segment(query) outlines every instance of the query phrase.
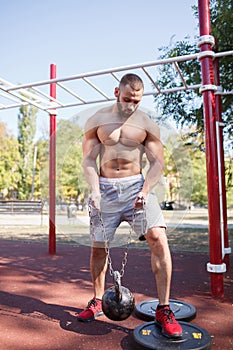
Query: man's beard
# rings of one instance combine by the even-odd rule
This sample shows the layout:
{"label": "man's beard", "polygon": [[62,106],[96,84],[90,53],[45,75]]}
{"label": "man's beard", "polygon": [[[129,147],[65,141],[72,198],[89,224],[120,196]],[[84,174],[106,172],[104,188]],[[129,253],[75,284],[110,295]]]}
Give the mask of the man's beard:
{"label": "man's beard", "polygon": [[131,116],[136,110],[136,108],[132,110],[131,108],[123,108],[123,104],[119,101],[119,95],[117,98],[117,104],[119,113],[122,117],[127,118]]}

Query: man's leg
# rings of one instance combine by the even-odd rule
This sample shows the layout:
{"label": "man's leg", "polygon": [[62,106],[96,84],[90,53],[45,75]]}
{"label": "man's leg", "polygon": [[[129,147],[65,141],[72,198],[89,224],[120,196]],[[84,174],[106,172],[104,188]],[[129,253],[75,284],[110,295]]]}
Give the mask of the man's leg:
{"label": "man's leg", "polygon": [[159,303],[162,305],[166,305],[169,304],[170,288],[172,268],[172,264],[170,250],[168,245],[166,233],[164,228],[156,227],[148,230],[145,236],[151,250],[151,263],[153,274],[154,272],[157,287]]}
{"label": "man's leg", "polygon": [[104,295],[105,281],[105,277],[107,269],[107,256],[105,248],[100,248],[92,247],[90,263],[91,275],[93,284],[94,292],[94,296],[99,299],[102,299],[103,293]]}
{"label": "man's leg", "polygon": [[156,228],[149,229],[147,233],[146,238],[151,250],[151,262],[152,270],[155,276],[158,294],[159,304],[156,310],[156,314],[155,319],[156,323],[160,325],[162,329],[162,333],[166,336],[172,338],[176,338],[182,336],[182,328],[176,320],[174,315],[169,305],[170,288],[171,282],[172,267],[172,263],[170,251],[168,244],[166,233],[164,228],[158,227],[154,227]]}
{"label": "man's leg", "polygon": [[104,293],[105,283],[105,277],[107,269],[107,256],[105,248],[96,247],[92,247],[91,254],[90,263],[91,275],[93,284],[94,296],[92,300],[90,300],[87,306],[78,316],[78,320],[84,322],[88,322],[92,321],[97,317],[103,315],[102,306],[102,297]]}

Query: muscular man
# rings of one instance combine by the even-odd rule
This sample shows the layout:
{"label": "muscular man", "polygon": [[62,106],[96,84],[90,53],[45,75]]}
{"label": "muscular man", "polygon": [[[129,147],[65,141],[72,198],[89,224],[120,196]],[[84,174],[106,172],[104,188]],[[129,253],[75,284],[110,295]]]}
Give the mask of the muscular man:
{"label": "muscular man", "polygon": [[[172,267],[171,257],[166,235],[166,225],[156,197],[151,191],[161,177],[164,163],[163,150],[158,126],[143,112],[138,109],[143,93],[144,87],[141,78],[134,74],[126,74],[121,80],[119,86],[115,88],[116,103],[99,111],[88,120],[85,127],[85,134],[83,140],[83,167],[86,178],[91,188],[91,202],[90,221],[92,243],[90,265],[94,294],[93,298],[88,305],[78,316],[79,321],[88,322],[103,314],[101,302],[105,287],[105,277],[107,269],[107,258],[105,244],[113,240],[115,231],[122,221],[126,221],[131,224],[139,239],[147,241],[151,250],[151,264],[156,282],[159,302],[156,312],[156,321],[161,327],[164,334],[169,337],[180,337],[182,333],[182,328],[176,320],[169,306],[170,286]],[[142,161],[144,153],[149,161],[149,167],[144,179],[142,172]],[[102,226],[99,219],[98,211],[100,211],[103,222]]]}

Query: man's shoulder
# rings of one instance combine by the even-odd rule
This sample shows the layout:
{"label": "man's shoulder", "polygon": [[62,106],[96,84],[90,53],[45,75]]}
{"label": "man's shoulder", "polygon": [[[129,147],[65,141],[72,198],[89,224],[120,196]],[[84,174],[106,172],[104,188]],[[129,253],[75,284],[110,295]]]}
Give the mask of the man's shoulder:
{"label": "man's shoulder", "polygon": [[149,134],[154,136],[157,138],[161,137],[160,136],[160,129],[157,123],[149,114],[142,110],[138,110],[140,118],[138,118],[138,121],[142,124],[140,124],[142,128],[144,128],[148,133]]}
{"label": "man's shoulder", "polygon": [[142,122],[142,125],[154,127],[158,128],[158,124],[156,122],[149,114],[142,110],[138,110],[138,112],[137,110],[138,116],[136,116],[136,118],[141,124]]}
{"label": "man's shoulder", "polygon": [[98,128],[102,123],[106,122],[106,118],[110,117],[109,116],[109,113],[111,113],[112,107],[108,106],[103,108],[102,108],[97,111],[91,116],[90,117],[87,121],[85,127],[85,129],[91,129]]}

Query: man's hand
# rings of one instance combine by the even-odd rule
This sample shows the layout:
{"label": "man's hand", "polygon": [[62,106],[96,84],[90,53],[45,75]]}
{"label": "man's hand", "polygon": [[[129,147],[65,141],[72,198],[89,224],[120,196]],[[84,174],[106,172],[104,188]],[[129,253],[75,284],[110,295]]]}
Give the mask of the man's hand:
{"label": "man's hand", "polygon": [[141,192],[140,192],[137,197],[135,201],[134,206],[135,209],[139,209],[143,207],[145,204],[145,199],[146,201],[145,195]]}
{"label": "man's hand", "polygon": [[100,205],[101,195],[98,191],[98,193],[96,192],[92,192],[90,196],[90,205],[94,207],[95,209],[100,210]]}

